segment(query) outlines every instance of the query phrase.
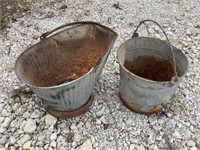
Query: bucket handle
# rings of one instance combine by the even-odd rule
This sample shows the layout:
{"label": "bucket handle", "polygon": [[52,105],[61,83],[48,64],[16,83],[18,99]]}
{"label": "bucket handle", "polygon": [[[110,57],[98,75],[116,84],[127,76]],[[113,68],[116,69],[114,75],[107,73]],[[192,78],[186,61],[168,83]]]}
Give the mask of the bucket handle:
{"label": "bucket handle", "polygon": [[80,24],[91,24],[100,26],[104,28],[109,32],[109,30],[112,30],[106,26],[100,24],[100,23],[89,21],[80,21],[78,22],[67,23],[56,28],[50,31],[44,33],[40,36],[40,40],[42,40],[48,37],[49,35],[58,30],[66,27]]}
{"label": "bucket handle", "polygon": [[153,22],[154,23],[161,29],[165,36],[170,47],[171,53],[172,51],[173,61],[173,65],[174,73],[174,77],[172,77],[172,81],[176,82],[177,80],[178,82],[178,76],[176,70],[176,64],[174,52],[173,48],[166,33],[162,27],[157,22],[150,19],[146,19],[148,20],[144,20],[139,23],[139,25],[138,25],[133,33],[132,38],[140,36],[139,35],[137,32],[138,29],[143,23],[148,22]]}

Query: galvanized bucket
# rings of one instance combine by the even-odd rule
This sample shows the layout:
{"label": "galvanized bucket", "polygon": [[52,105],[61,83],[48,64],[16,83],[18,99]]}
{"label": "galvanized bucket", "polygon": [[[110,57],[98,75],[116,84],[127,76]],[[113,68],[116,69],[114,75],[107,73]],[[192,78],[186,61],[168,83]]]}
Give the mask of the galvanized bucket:
{"label": "galvanized bucket", "polygon": [[[170,44],[169,40],[166,34],[160,25],[154,21],[150,20],[143,20],[138,26],[134,32],[132,39],[126,41],[119,47],[117,51],[117,55],[120,67],[120,92],[119,90],[120,99],[125,106],[131,110],[138,113],[145,114],[151,114],[159,112],[170,100],[173,96],[179,84],[186,73],[188,69],[188,61],[185,55],[178,49]],[[159,39],[147,37],[138,37],[137,31],[141,24],[147,21],[150,21],[158,25],[162,30],[167,38],[168,42]]]}
{"label": "galvanized bucket", "polygon": [[[76,116],[86,112],[92,104],[93,100],[92,92],[96,82],[110,53],[112,45],[117,37],[117,34],[109,28],[98,23],[86,21],[84,22],[77,22],[63,25],[49,32],[42,34],[40,38],[42,39],[40,42],[25,50],[18,58],[16,62],[16,75],[33,90],[36,95],[42,99],[43,107],[51,114],[59,118],[68,118]],[[62,28],[66,28],[61,31],[51,36],[48,35]],[[67,28],[68,26],[72,26],[71,28]]]}

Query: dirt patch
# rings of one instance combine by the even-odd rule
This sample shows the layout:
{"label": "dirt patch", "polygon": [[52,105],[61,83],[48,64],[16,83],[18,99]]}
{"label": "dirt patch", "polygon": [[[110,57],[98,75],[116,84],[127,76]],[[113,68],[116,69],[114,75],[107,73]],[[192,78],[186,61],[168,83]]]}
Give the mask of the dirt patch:
{"label": "dirt patch", "polygon": [[74,133],[70,132],[66,135],[66,140],[67,142],[72,143],[74,138]]}
{"label": "dirt patch", "polygon": [[126,68],[131,72],[143,78],[155,81],[170,81],[174,74],[173,71],[173,67],[169,61],[167,60],[162,59],[158,57],[148,56],[142,56],[135,59],[135,60],[131,62],[126,60],[124,64],[125,68]]}
{"label": "dirt patch", "polygon": [[17,17],[18,18],[23,16],[23,12],[26,13],[27,13],[30,8],[32,2],[27,0],[0,0],[0,30],[5,29],[3,28],[7,27],[8,23],[17,21]]}

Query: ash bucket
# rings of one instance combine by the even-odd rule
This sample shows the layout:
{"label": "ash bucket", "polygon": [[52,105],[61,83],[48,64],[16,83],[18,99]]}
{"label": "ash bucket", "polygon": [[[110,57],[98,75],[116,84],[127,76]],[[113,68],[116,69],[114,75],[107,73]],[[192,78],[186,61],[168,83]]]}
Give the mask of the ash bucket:
{"label": "ash bucket", "polygon": [[[111,47],[117,37],[116,33],[107,27],[94,22],[84,21],[86,22],[77,22],[63,25],[49,32],[42,34],[40,42],[25,50],[18,58],[16,62],[16,73],[19,79],[20,79],[30,87],[36,95],[42,99],[43,107],[51,114],[59,118],[70,118],[86,112],[92,104],[93,100],[92,92],[96,82],[101,72],[111,50]],[[65,29],[50,36],[49,35],[58,30],[65,28]],[[66,28],[70,26],[73,27]]]}
{"label": "ash bucket", "polygon": [[[125,106],[131,110],[138,113],[145,114],[151,114],[159,112],[170,100],[175,92],[179,84],[186,73],[188,69],[188,61],[185,55],[178,49],[170,45],[168,38],[166,34],[160,25],[154,21],[150,20],[143,20],[138,26],[134,32],[132,39],[126,41],[119,47],[117,51],[117,55],[120,67],[120,89],[119,93],[120,99]],[[147,21],[150,21],[158,25],[162,30],[167,38],[168,42],[163,41],[155,38],[143,37],[138,37],[137,31],[141,24]]]}

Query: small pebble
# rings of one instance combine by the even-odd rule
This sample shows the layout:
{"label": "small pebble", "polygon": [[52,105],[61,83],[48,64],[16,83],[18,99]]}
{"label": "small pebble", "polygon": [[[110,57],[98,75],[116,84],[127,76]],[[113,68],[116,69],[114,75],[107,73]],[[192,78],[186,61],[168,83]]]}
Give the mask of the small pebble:
{"label": "small pebble", "polygon": [[28,119],[28,122],[27,120],[26,124],[24,128],[24,132],[27,133],[33,133],[36,129],[36,121],[32,119]]}
{"label": "small pebble", "polygon": [[16,138],[12,136],[11,136],[9,140],[10,142],[9,143],[13,145],[14,143],[15,145],[16,139]]}
{"label": "small pebble", "polygon": [[196,147],[191,147],[190,150],[198,150],[198,148]]}
{"label": "small pebble", "polygon": [[21,146],[27,141],[31,139],[31,137],[27,134],[23,135],[17,142],[19,145],[20,146]]}
{"label": "small pebble", "polygon": [[2,127],[3,127],[7,128],[10,124],[13,119],[13,117],[6,117],[2,125]]}
{"label": "small pebble", "polygon": [[50,137],[51,141],[53,141],[57,139],[57,133],[53,133],[53,135],[52,133]]}
{"label": "small pebble", "polygon": [[30,149],[32,142],[32,140],[30,140],[26,142],[23,144],[23,149]]}
{"label": "small pebble", "polygon": [[191,140],[190,139],[187,143],[188,146],[191,147],[195,147],[195,142]]}
{"label": "small pebble", "polygon": [[0,139],[0,144],[4,145],[8,140],[9,136],[7,135],[3,135]]}
{"label": "small pebble", "polygon": [[57,144],[55,141],[52,141],[50,144],[50,146],[55,148]]}
{"label": "small pebble", "polygon": [[56,118],[53,116],[48,114],[46,115],[45,124],[48,126],[55,125],[56,121],[57,123],[57,118]]}
{"label": "small pebble", "polygon": [[96,113],[97,117],[98,117],[102,116],[103,112],[104,114],[105,108],[103,105]]}
{"label": "small pebble", "polygon": [[142,145],[141,145],[136,149],[139,150],[145,150],[145,147]]}
{"label": "small pebble", "polygon": [[183,48],[184,46],[185,48],[189,46],[189,44],[187,42],[183,41],[181,43]]}
{"label": "small pebble", "polygon": [[90,140],[88,138],[80,147],[79,146],[77,150],[92,150],[92,144]]}
{"label": "small pebble", "polygon": [[79,142],[81,139],[81,135],[79,133],[75,133],[74,136],[74,141]]}

